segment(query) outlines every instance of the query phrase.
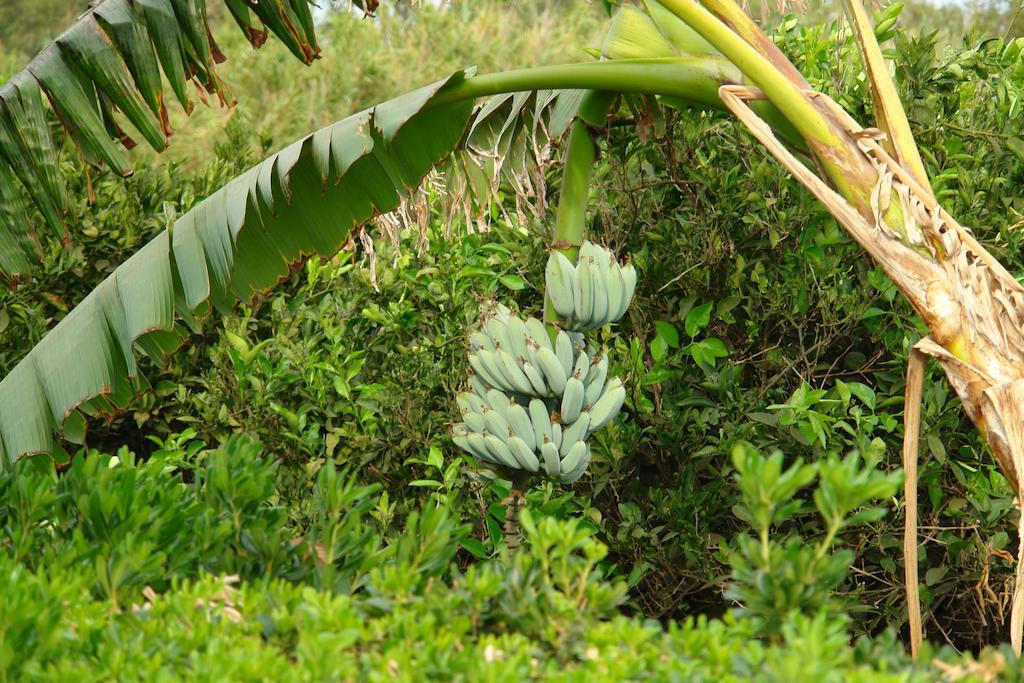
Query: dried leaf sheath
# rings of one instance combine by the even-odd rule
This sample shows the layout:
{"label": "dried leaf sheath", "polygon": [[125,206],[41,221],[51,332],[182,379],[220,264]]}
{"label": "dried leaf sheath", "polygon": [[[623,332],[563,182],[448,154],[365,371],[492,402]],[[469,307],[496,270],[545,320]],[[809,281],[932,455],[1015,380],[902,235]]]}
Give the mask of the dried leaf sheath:
{"label": "dried leaf sheath", "polygon": [[[937,358],[972,420],[985,434],[1001,470],[1017,492],[1021,492],[1024,452],[1024,336],[1024,330],[1017,324],[1024,306],[1024,289],[969,233],[923,192],[914,179],[876,142],[875,135],[858,127],[849,117],[841,117],[867,157],[873,161],[878,175],[873,196],[873,225],[778,142],[772,130],[750,110],[745,100],[764,96],[754,89],[725,85],[721,91],[723,101],[784,166],[815,194],[856,240],[878,261],[932,330],[934,339],[922,340],[914,352]],[[1020,649],[1024,604],[1024,585],[1018,582],[1011,616],[1013,648]],[[900,200],[906,228],[905,236],[886,225],[885,204],[894,193]],[[912,632],[921,622],[912,600]],[[1018,504],[1024,503],[1024,493],[1018,494]],[[912,633],[912,644],[921,637]],[[926,249],[930,259],[920,253]]]}

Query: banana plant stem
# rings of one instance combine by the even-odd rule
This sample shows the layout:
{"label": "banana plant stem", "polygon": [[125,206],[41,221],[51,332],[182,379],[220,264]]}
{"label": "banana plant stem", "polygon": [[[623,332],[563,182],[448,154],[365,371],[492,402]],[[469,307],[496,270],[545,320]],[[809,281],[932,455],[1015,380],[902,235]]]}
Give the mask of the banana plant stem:
{"label": "banana plant stem", "polygon": [[460,101],[510,92],[549,89],[582,89],[634,94],[657,94],[678,97],[696,105],[723,108],[717,92],[720,85],[742,82],[743,74],[726,59],[718,56],[694,57],[621,60],[566,64],[513,70],[469,77],[448,87],[431,101],[430,106],[438,106]]}
{"label": "banana plant stem", "polygon": [[[536,67],[472,76],[451,84],[430,101],[428,108],[451,103],[506,93],[549,89],[562,90],[591,90],[630,94],[646,94],[664,96],[701,109],[725,109],[717,91],[722,85],[745,83],[744,74],[728,60],[718,55],[706,55],[695,57],[685,57],[615,60]],[[801,151],[807,149],[803,138],[785,116],[770,101],[757,101],[750,106],[789,143]]]}
{"label": "banana plant stem", "polygon": [[[590,126],[603,126],[616,95],[605,91],[587,91],[580,104],[577,119],[573,122],[566,150],[561,189],[552,239],[551,249],[560,251],[574,263],[586,232],[586,213],[589,202],[590,181],[597,156],[597,148]],[[558,318],[549,297],[545,294],[544,318],[547,323],[555,322]]]}

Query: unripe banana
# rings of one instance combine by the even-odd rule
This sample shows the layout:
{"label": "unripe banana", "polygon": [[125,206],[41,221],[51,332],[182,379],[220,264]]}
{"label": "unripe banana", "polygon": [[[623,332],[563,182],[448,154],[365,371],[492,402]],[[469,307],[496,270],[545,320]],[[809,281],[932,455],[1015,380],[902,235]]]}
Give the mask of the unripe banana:
{"label": "unripe banana", "polygon": [[585,259],[596,259],[599,254],[605,252],[604,248],[588,240],[584,240],[580,246],[578,256],[578,263]]}
{"label": "unripe banana", "polygon": [[560,330],[556,336],[555,345],[555,353],[564,371],[567,376],[571,374],[573,365],[573,346],[568,334],[564,331]]}
{"label": "unripe banana", "polygon": [[623,405],[626,393],[621,379],[613,378],[608,383],[600,399],[590,409],[591,424],[589,428],[590,432],[597,431],[611,421],[618,413]]}
{"label": "unripe banana", "polygon": [[524,407],[518,404],[510,405],[508,413],[508,421],[514,435],[523,441],[527,446],[531,450],[535,449],[537,444],[534,429],[529,415]]}
{"label": "unripe banana", "polygon": [[500,369],[504,372],[506,378],[510,380],[514,388],[514,391],[524,395],[532,395],[532,386],[517,362],[510,353],[500,348],[496,354]]}
{"label": "unripe banana", "polygon": [[563,430],[562,441],[559,451],[562,457],[566,456],[575,443],[585,440],[587,435],[590,423],[590,414],[583,411],[575,421],[570,424]]}
{"label": "unripe banana", "polygon": [[484,323],[484,330],[490,337],[493,342],[496,349],[504,350],[510,352],[514,351],[508,328],[505,322],[496,317],[491,317]]}
{"label": "unripe banana", "polygon": [[542,444],[552,440],[551,422],[547,406],[541,399],[533,399],[529,405],[529,414],[534,432],[535,436],[535,443]]}
{"label": "unripe banana", "polygon": [[561,448],[563,437],[563,430],[562,425],[558,422],[551,422],[551,441],[557,448]]}
{"label": "unripe banana", "polygon": [[560,251],[554,250],[550,255],[546,265],[545,280],[547,294],[556,312],[561,316],[565,317],[572,316],[574,311],[574,300],[573,283],[575,276],[575,267]]}
{"label": "unripe banana", "polygon": [[562,398],[560,412],[563,424],[567,425],[575,421],[579,416],[584,403],[585,391],[584,383],[575,377],[568,378]]}
{"label": "unripe banana", "polygon": [[510,425],[507,419],[496,410],[490,410],[483,417],[487,431],[496,436],[503,442],[507,440],[511,429]]}
{"label": "unripe banana", "polygon": [[544,397],[549,396],[551,392],[546,384],[542,375],[538,369],[530,362],[528,361],[523,363],[522,370],[527,377],[534,391],[534,396]]}
{"label": "unripe banana", "polygon": [[622,269],[618,264],[613,264],[610,268],[608,275],[608,282],[607,286],[609,303],[608,306],[608,319],[610,323],[620,319],[628,306],[625,296],[625,284]]}
{"label": "unripe banana", "polygon": [[497,389],[489,389],[484,397],[488,406],[493,410],[499,413],[503,418],[507,419],[507,413],[510,401],[508,396],[503,392]]}
{"label": "unripe banana", "polygon": [[543,459],[544,468],[547,475],[554,477],[560,476],[561,472],[561,465],[558,448],[552,442],[548,441],[541,445],[540,452]]}
{"label": "unripe banana", "polygon": [[470,348],[474,351],[481,349],[496,350],[490,337],[485,334],[481,331],[477,330],[470,335]]}
{"label": "unripe banana", "polygon": [[545,378],[546,383],[555,395],[560,395],[564,390],[567,379],[567,375],[561,363],[553,352],[547,348],[541,348],[535,352],[536,364],[543,374]]}
{"label": "unripe banana", "polygon": [[578,354],[576,360],[571,376],[581,381],[585,381],[589,371],[591,363],[591,356],[582,348],[577,347]]}
{"label": "unripe banana", "polygon": [[547,348],[554,351],[551,339],[545,324],[536,318],[531,317],[526,320],[525,325],[530,337],[537,346],[541,348]]}
{"label": "unripe banana", "polygon": [[[487,430],[487,422],[484,416],[474,412],[470,411],[463,414],[463,420],[465,424],[472,432],[483,433]],[[493,413],[495,411],[488,411],[489,413]]]}
{"label": "unripe banana", "polygon": [[579,480],[586,471],[591,459],[591,449],[588,447],[582,458],[574,469],[560,476],[559,481],[564,484],[570,484]]}
{"label": "unripe banana", "polygon": [[474,353],[470,354],[468,359],[471,366],[475,372],[477,377],[486,385],[490,387],[496,387],[500,386],[500,380],[483,362],[479,354],[486,351],[483,348]]}
{"label": "unripe banana", "polygon": [[471,411],[471,406],[468,399],[469,392],[461,392],[456,395],[455,399],[461,414]]}
{"label": "unripe banana", "polygon": [[484,435],[476,433],[471,433],[466,436],[467,445],[469,446],[468,450],[473,454],[485,461],[494,464],[501,464],[490,452],[487,447]]}
{"label": "unripe banana", "polygon": [[512,436],[509,440],[509,447],[512,454],[518,463],[520,468],[528,471],[532,473],[538,471],[539,467],[539,461],[533,450],[529,448],[523,440],[516,436]]}
{"label": "unripe banana", "polygon": [[495,353],[481,348],[477,353],[478,358],[483,366],[495,379],[495,388],[501,389],[507,391],[514,391],[515,388],[511,380],[506,374]]}
{"label": "unripe banana", "polygon": [[483,395],[476,393],[468,393],[467,400],[473,412],[483,415],[490,409],[484,397],[487,390],[485,390]]}
{"label": "unripe banana", "polygon": [[512,469],[519,469],[518,463],[512,454],[509,445],[491,433],[484,437],[487,449],[500,463]]}
{"label": "unripe banana", "polygon": [[475,370],[470,372],[469,380],[469,384],[473,391],[475,393],[479,396],[484,395],[489,388],[485,382],[479,377]]}
{"label": "unripe banana", "polygon": [[593,305],[591,317],[593,328],[601,327],[608,322],[609,299],[608,292],[608,277],[610,253],[602,251],[590,260],[590,272],[592,280],[592,293]]}
{"label": "unripe banana", "polygon": [[591,406],[598,401],[603,393],[608,371],[608,353],[602,352],[591,365],[585,383],[586,387],[585,392],[585,406]]}
{"label": "unripe banana", "polygon": [[591,314],[593,309],[592,296],[592,280],[590,276],[590,261],[582,258],[577,265],[575,285],[574,317],[575,317],[573,329],[579,331],[585,331],[590,328]]}
{"label": "unripe banana", "polygon": [[574,348],[581,347],[585,345],[585,335],[582,333],[569,330],[567,333]]}
{"label": "unripe banana", "polygon": [[520,317],[512,316],[507,323],[508,333],[513,348],[506,350],[521,362],[525,361],[528,357],[526,347],[526,338],[528,333],[524,322]]}
{"label": "unripe banana", "polygon": [[622,274],[624,285],[624,301],[619,312],[617,317],[621,318],[625,313],[631,303],[634,295],[637,282],[637,274],[633,265],[630,263],[622,267]]}
{"label": "unripe banana", "polygon": [[589,447],[585,441],[578,441],[573,444],[568,453],[561,461],[561,472],[567,475],[573,472],[581,462],[586,455]]}

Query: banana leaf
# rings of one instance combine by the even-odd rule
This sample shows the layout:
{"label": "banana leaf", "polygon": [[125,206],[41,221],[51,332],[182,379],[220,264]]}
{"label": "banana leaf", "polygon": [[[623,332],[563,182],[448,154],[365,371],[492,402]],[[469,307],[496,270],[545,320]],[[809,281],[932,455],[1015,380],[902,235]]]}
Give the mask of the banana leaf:
{"label": "banana leaf", "polygon": [[[186,111],[193,109],[186,88],[189,79],[227,103],[231,100],[216,72],[216,64],[225,60],[212,38],[204,0],[101,0],[0,88],[0,174],[3,184],[4,219],[0,223],[0,274],[12,284],[29,273],[32,263],[38,260],[33,240],[24,238],[30,231],[28,204],[12,195],[22,195],[37,209],[57,239],[68,239],[63,217],[68,207],[68,196],[56,164],[63,136],[53,139],[43,99],[49,104],[86,162],[127,176],[132,172],[122,146],[130,149],[136,143],[122,129],[122,116],[155,151],[164,150],[170,133],[161,70],[177,100]],[[301,61],[309,64],[319,56],[309,0],[225,0],[233,18],[254,46],[260,47],[271,30]]]}
{"label": "banana leaf", "polygon": [[86,417],[110,414],[124,407],[145,384],[135,356],[141,352],[162,363],[213,310],[226,311],[238,300],[252,300],[276,284],[312,255],[329,256],[341,249],[355,230],[376,216],[393,211],[464,138],[474,109],[470,100],[431,105],[436,96],[466,78],[462,70],[445,79],[359,113],[305,137],[277,153],[211,194],[121,265],[44,337],[0,384],[0,459],[6,467],[27,454],[63,455],[62,440],[80,444],[85,437]]}

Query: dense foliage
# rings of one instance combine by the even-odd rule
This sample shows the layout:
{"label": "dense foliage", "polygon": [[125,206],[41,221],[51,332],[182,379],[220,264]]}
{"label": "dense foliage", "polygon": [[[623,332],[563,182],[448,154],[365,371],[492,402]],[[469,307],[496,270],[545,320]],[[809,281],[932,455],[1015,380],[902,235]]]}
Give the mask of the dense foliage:
{"label": "dense foliage", "polygon": [[[377,292],[359,256],[347,251],[328,263],[310,263],[255,308],[242,307],[175,355],[172,367],[147,369],[153,386],[124,417],[91,429],[89,447],[63,473],[31,460],[0,476],[0,668],[6,679],[305,679],[624,680],[933,680],[938,674],[1013,677],[1008,649],[960,657],[952,647],[977,653],[1005,633],[1013,547],[1012,494],[938,372],[926,384],[922,473],[926,627],[939,660],[912,666],[898,638],[904,614],[898,482],[905,351],[924,331],[894,289],[821,207],[728,118],[631,103],[603,142],[590,229],[602,242],[632,255],[641,275],[637,301],[627,319],[600,332],[628,385],[627,416],[593,439],[594,463],[579,484],[532,489],[520,518],[523,542],[506,538],[507,481],[482,478],[446,434],[457,413],[451,397],[465,373],[465,329],[491,297],[536,314],[549,225],[495,205],[490,233],[470,236],[437,213],[424,234],[377,242]],[[416,62],[426,45],[451,45],[436,64],[462,65],[537,20],[597,22],[590,14],[502,10],[497,3],[458,4],[372,24],[341,13],[323,31],[325,46],[366,71],[331,70],[316,92],[304,80],[290,86],[306,94],[269,129],[256,96],[221,130],[220,120],[175,145],[192,158],[141,171],[127,182],[66,167],[77,233],[72,247],[51,252],[38,278],[0,296],[0,370],[6,371],[103,276],[179,213],[260,157],[317,124],[428,78],[443,67]],[[889,30],[897,75],[940,199],[1017,273],[1024,272],[1020,248],[1024,143],[1019,137],[1024,63],[1019,47],[995,40],[938,53],[931,38]],[[871,103],[839,25],[803,26],[787,18],[777,37],[802,72],[862,121]],[[243,63],[245,88],[285,87],[282,67],[268,55]],[[491,54],[492,66],[520,64],[539,55]]]}

